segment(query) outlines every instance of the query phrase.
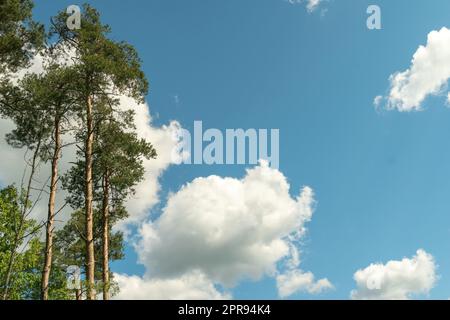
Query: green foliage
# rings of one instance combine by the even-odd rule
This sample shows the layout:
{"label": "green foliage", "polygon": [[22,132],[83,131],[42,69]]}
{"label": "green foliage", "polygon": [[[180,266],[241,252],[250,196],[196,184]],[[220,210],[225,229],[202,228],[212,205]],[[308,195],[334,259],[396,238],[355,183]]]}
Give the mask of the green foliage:
{"label": "green foliage", "polygon": [[11,286],[9,290],[8,299],[19,300],[23,300],[34,299],[36,290],[39,286],[40,280],[39,262],[41,253],[41,246],[37,238],[30,241],[25,252],[19,254],[15,260],[13,271],[13,277]]}
{"label": "green foliage", "polygon": [[124,131],[128,127],[132,128],[131,124],[126,122],[110,121],[100,123],[97,141],[94,147],[94,151],[95,158],[94,163],[96,170],[100,173],[108,173],[115,201],[121,202],[130,194],[134,193],[133,187],[142,180],[145,170],[143,166],[143,159],[155,158],[157,154],[152,145],[143,139],[139,139],[134,131]]}
{"label": "green foliage", "polygon": [[42,25],[35,23],[32,19],[32,14],[33,2],[30,0],[0,0],[0,72],[7,70],[13,71],[22,66],[25,66],[36,51],[42,47],[44,42],[44,29]]}
{"label": "green foliage", "polygon": [[[19,239],[19,247],[21,248],[17,254],[13,265],[12,280],[9,288],[8,299],[13,300],[22,300],[39,299],[40,293],[41,269],[43,261],[43,245],[36,236],[37,225],[35,221],[31,219],[25,219],[22,228],[19,228],[22,218],[21,204],[23,200],[21,196],[15,187],[10,186],[0,191],[0,289],[3,293],[5,275],[16,238]],[[72,298],[72,293],[66,289],[66,277],[64,269],[57,265],[52,271],[50,286],[51,298],[64,300]]]}
{"label": "green foliage", "polygon": [[31,229],[33,222],[31,221],[26,221],[22,229],[19,228],[22,218],[22,208],[23,200],[20,196],[16,188],[10,186],[0,191],[0,254],[4,255],[7,254],[11,247],[14,243],[16,238],[22,238],[27,230]]}

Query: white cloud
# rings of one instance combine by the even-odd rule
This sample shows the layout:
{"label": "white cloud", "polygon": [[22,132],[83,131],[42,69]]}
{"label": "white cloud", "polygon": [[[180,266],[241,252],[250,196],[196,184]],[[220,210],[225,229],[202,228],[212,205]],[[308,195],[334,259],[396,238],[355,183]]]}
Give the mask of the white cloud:
{"label": "white cloud", "polygon": [[[240,179],[213,176],[195,179],[170,196],[161,216],[155,221],[144,224],[140,230],[140,238],[136,246],[140,262],[146,266],[147,272],[145,278],[150,279],[178,278],[197,270],[206,276],[213,283],[231,287],[241,280],[247,278],[258,281],[263,275],[275,276],[280,273],[278,269],[280,264],[294,269],[299,263],[296,243],[305,231],[305,223],[311,219],[314,202],[312,189],[305,186],[296,198],[292,198],[289,193],[290,186],[282,173],[269,167],[264,161],[261,165],[249,170],[244,178]],[[318,292],[313,288],[311,283],[310,292]],[[322,281],[319,286],[325,286]]]}
{"label": "white cloud", "polygon": [[119,274],[115,274],[114,278],[117,282],[120,288],[120,293],[113,299],[122,300],[220,300],[231,299],[230,295],[226,293],[220,293],[217,289],[205,275],[197,271],[195,271],[180,277],[167,279],[147,279],[136,276],[131,276]]}
{"label": "white cloud", "polygon": [[291,270],[284,274],[278,275],[276,279],[279,296],[283,298],[291,295],[297,292],[301,291],[305,291],[311,294],[316,294],[320,293],[325,290],[334,288],[328,279],[322,279],[315,281],[314,275],[310,272],[305,273],[298,269],[296,270]]}
{"label": "white cloud", "polygon": [[306,2],[306,9],[309,11],[307,12],[312,12],[316,10],[319,6],[322,1],[323,3],[323,0],[286,0],[291,4],[296,4]]}
{"label": "white cloud", "polygon": [[447,102],[450,106],[450,91],[447,96]]}
{"label": "white cloud", "polygon": [[450,30],[444,27],[438,31],[433,31],[428,34],[427,43],[425,46],[420,46],[415,53],[411,62],[411,66],[406,71],[394,73],[390,77],[390,91],[387,97],[387,109],[396,109],[400,111],[409,111],[420,110],[423,102],[428,96],[439,94],[446,85],[450,76],[450,59],[447,58],[450,56]]}
{"label": "white cloud", "polygon": [[372,264],[366,268],[358,271],[354,274],[354,280],[356,281],[357,289],[351,292],[351,299],[358,299],[393,300],[401,300],[408,299],[417,294],[427,294],[434,286],[437,280],[436,267],[433,256],[427,253],[423,250],[418,250],[415,256],[410,259],[405,258],[400,261],[390,261],[386,264]]}
{"label": "white cloud", "polygon": [[376,96],[374,99],[373,104],[377,107],[379,107],[381,103],[383,100],[383,96],[379,95],[380,96]]}
{"label": "white cloud", "polygon": [[190,270],[199,268],[217,281],[231,285],[244,275],[257,279],[265,273],[270,273],[276,270],[275,263],[288,255],[290,240],[286,238],[293,233],[302,232],[304,223],[311,218],[313,198],[311,189],[305,188],[296,200],[289,196],[289,186],[284,176],[278,171],[264,165],[247,171],[246,177],[242,180],[212,176],[205,178],[198,178],[184,186],[181,190],[170,196],[161,216],[156,222],[144,224],[140,231],[142,238],[137,247],[141,261],[147,265],[153,274],[168,276],[178,275]]}
{"label": "white cloud", "polygon": [[307,3],[307,10],[310,12],[314,11],[319,5],[322,0],[308,0]]}

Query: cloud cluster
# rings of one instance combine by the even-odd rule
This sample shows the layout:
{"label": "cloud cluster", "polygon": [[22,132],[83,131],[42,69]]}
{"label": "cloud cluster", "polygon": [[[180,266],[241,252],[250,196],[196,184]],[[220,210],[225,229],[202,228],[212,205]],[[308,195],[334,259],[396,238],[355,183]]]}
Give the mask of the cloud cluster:
{"label": "cloud cluster", "polygon": [[[423,101],[429,96],[439,94],[445,89],[450,77],[450,39],[450,29],[444,27],[437,31],[433,31],[428,34],[427,45],[419,47],[412,58],[411,65],[408,69],[402,72],[396,72],[390,76],[390,90],[386,100],[388,109],[396,109],[400,111],[408,111],[421,110]],[[381,100],[378,96],[375,101],[378,105]]]}
{"label": "cloud cluster", "polygon": [[410,259],[405,258],[400,261],[390,261],[386,264],[372,264],[366,268],[358,271],[354,274],[354,280],[356,281],[357,289],[351,292],[351,298],[355,299],[394,300],[401,300],[408,299],[417,294],[427,294],[434,286],[437,279],[436,270],[436,266],[433,256],[427,253],[423,250],[418,250],[415,256]]}

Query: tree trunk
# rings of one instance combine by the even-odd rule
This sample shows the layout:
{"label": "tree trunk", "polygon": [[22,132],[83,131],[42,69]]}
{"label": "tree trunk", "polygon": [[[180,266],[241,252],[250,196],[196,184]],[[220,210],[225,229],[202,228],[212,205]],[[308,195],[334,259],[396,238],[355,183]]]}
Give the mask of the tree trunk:
{"label": "tree trunk", "polygon": [[51,178],[49,199],[48,206],[48,215],[46,227],[46,241],[44,263],[41,284],[41,300],[48,300],[48,287],[52,264],[53,242],[53,235],[55,212],[55,202],[58,178],[58,164],[60,157],[61,148],[60,119],[57,115],[55,118],[54,131],[54,152],[51,167]]}
{"label": "tree trunk", "polygon": [[8,264],[7,270],[5,275],[3,296],[3,300],[7,300],[9,291],[13,268],[16,257],[17,250],[19,246],[20,234],[24,225],[27,213],[27,207],[31,192],[32,183],[36,169],[37,162],[39,151],[40,153],[41,140],[39,140],[33,155],[33,159],[32,159],[30,176],[29,177],[25,197],[21,214],[21,218],[18,229],[16,231],[13,247],[10,254]]}
{"label": "tree trunk", "polygon": [[103,233],[102,237],[103,251],[103,266],[102,270],[103,284],[103,300],[110,300],[110,295],[109,288],[110,290],[109,267],[109,218],[110,214],[109,209],[109,190],[110,186],[109,179],[109,173],[107,169],[104,176],[103,185],[103,203],[102,207],[103,211]]}
{"label": "tree trunk", "polygon": [[83,297],[82,294],[83,296],[83,286],[81,281],[80,280],[80,284],[79,288],[75,289],[75,297],[76,301],[81,301]]}
{"label": "tree trunk", "polygon": [[86,219],[85,223],[86,241],[86,266],[87,294],[87,300],[96,300],[95,285],[95,279],[94,275],[95,269],[94,244],[93,233],[93,182],[92,178],[93,152],[94,135],[93,114],[93,105],[92,96],[88,95],[86,103],[87,133],[85,151],[85,211]]}
{"label": "tree trunk", "polygon": [[82,299],[82,290],[80,289],[76,289],[75,294],[76,299],[77,301],[81,301]]}

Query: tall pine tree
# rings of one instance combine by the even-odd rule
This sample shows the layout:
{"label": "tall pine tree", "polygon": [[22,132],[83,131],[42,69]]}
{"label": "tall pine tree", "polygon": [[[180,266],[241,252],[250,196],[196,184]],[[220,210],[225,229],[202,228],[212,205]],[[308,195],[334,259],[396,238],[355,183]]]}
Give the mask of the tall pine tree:
{"label": "tall pine tree", "polygon": [[95,136],[95,131],[100,121],[104,118],[101,114],[104,106],[109,106],[109,115],[117,107],[119,102],[117,98],[122,95],[126,95],[135,99],[139,102],[143,101],[148,89],[148,83],[141,69],[141,62],[134,48],[126,43],[114,41],[108,38],[109,27],[101,23],[99,13],[89,5],[85,5],[81,19],[81,28],[77,30],[69,30],[66,24],[68,16],[65,12],[61,13],[53,19],[52,35],[57,37],[57,41],[63,43],[74,52],[75,72],[72,80],[76,85],[79,104],[84,107],[80,115],[83,123],[84,181],[84,196],[86,256],[86,274],[88,289],[87,298],[92,300],[96,298],[95,287],[95,261],[94,238],[94,207],[93,168]]}

